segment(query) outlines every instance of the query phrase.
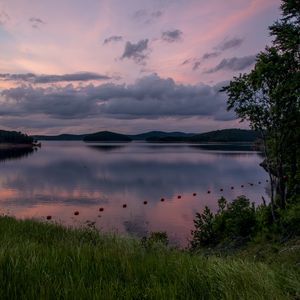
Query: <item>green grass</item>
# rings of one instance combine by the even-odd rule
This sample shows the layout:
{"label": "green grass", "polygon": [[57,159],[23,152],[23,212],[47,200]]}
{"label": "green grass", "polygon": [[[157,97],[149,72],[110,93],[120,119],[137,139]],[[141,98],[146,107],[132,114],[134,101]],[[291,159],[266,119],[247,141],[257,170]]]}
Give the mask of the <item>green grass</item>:
{"label": "green grass", "polygon": [[300,274],[299,267],[289,264],[266,264],[246,259],[207,257],[165,247],[157,244],[150,248],[143,247],[139,241],[132,239],[100,234],[93,230],[87,229],[71,230],[52,224],[45,224],[30,220],[18,221],[10,217],[0,217],[0,299],[273,299],[300,299]]}

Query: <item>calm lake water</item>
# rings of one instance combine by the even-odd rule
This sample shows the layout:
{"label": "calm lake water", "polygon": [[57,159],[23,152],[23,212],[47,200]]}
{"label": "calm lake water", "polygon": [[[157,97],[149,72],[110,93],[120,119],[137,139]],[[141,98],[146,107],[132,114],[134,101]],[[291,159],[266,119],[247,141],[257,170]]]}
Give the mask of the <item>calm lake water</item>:
{"label": "calm lake water", "polygon": [[[95,226],[101,230],[132,234],[141,237],[152,231],[166,231],[171,241],[182,246],[187,245],[193,225],[193,219],[196,212],[202,211],[205,205],[209,206],[212,210],[216,210],[218,200],[222,195],[229,200],[239,195],[246,195],[252,202],[261,203],[262,196],[268,199],[267,174],[259,165],[263,157],[256,151],[247,151],[244,146],[233,148],[220,145],[152,144],[140,142],[125,144],[112,143],[108,144],[86,144],[82,142],[58,142],[43,142],[42,148],[32,153],[15,152],[0,150],[0,200],[2,213],[8,213],[19,218],[31,217],[45,220],[47,215],[52,215],[52,221],[57,221],[67,225],[84,225],[87,220],[96,222]],[[100,207],[104,208],[104,212],[99,212]],[[79,216],[74,216],[75,211],[79,212]],[[161,203],[161,197],[166,200]],[[123,203],[128,206],[123,209]]]}

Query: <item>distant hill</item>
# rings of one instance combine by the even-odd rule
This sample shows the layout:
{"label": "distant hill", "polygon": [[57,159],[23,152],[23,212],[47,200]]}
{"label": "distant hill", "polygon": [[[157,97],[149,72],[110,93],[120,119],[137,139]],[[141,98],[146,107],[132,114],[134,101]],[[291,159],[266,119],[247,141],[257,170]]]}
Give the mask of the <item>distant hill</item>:
{"label": "distant hill", "polygon": [[116,133],[107,131],[101,131],[103,132],[99,132],[91,134],[86,135],[83,139],[86,142],[105,142],[109,141],[118,142],[128,142],[132,141],[132,139],[126,135]]}
{"label": "distant hill", "polygon": [[144,133],[135,135],[129,135],[129,137],[133,140],[145,140],[153,138],[157,138],[172,137],[177,137],[175,138],[182,137],[187,137],[192,136],[195,134],[193,133],[175,132],[154,131]]}
{"label": "distant hill", "polygon": [[252,130],[236,129],[225,129],[223,130],[219,130],[195,135],[189,138],[189,141],[194,142],[253,142],[258,139],[260,138],[260,134],[257,132]]}
{"label": "distant hill", "polygon": [[188,137],[182,136],[173,136],[157,137],[153,137],[147,138],[147,141],[152,142],[253,142],[260,138],[260,136],[258,132],[252,130],[236,129],[226,129],[222,130],[218,130],[200,134],[196,134]]}
{"label": "distant hill", "polygon": [[0,130],[0,145],[1,143],[8,144],[32,144],[33,142],[33,138],[23,133],[14,131],[10,131]]}
{"label": "distant hill", "polygon": [[33,136],[34,139],[39,140],[52,141],[57,140],[74,141],[78,141],[83,140],[83,138],[87,135],[85,134],[78,135],[72,134],[62,134],[58,135],[54,135],[50,136],[46,135],[37,135]]}
{"label": "distant hill", "polygon": [[78,135],[72,134],[65,134],[49,136],[43,135],[39,135],[33,136],[34,139],[41,140],[47,140],[49,141],[54,140],[77,141],[121,141],[128,142],[132,140],[145,140],[149,142],[221,142],[253,142],[260,137],[258,133],[254,131],[250,130],[238,129],[223,129],[225,130],[220,130],[203,133],[199,134],[179,132],[174,132],[152,131],[135,135],[125,135],[117,133],[107,131],[103,131],[91,134],[82,134]]}

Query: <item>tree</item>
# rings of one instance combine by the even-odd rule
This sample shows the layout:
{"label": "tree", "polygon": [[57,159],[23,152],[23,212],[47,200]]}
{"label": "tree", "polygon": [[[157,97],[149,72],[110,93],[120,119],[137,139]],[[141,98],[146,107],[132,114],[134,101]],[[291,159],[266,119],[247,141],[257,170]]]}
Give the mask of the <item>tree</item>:
{"label": "tree", "polygon": [[287,195],[295,191],[299,186],[300,155],[299,151],[300,129],[300,17],[300,0],[283,0],[281,5],[282,13],[282,18],[270,27],[270,33],[274,38],[273,44],[258,55],[254,69],[248,74],[242,74],[232,80],[229,85],[220,90],[226,92],[228,96],[227,105],[228,110],[234,110],[242,121],[247,120],[252,128],[260,132],[264,144],[265,158],[265,167],[269,174],[271,186],[271,204],[273,219],[276,218],[275,208],[283,209],[286,207]]}

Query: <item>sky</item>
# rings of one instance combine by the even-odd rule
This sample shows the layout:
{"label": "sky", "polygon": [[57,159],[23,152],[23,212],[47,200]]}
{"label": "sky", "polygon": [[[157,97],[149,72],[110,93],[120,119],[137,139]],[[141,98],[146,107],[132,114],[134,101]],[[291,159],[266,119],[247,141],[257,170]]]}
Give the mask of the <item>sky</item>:
{"label": "sky", "polygon": [[249,72],[254,65],[256,55],[272,42],[267,29],[280,15],[280,0],[86,0],[0,0],[0,129],[18,130],[33,134],[85,133],[107,130],[125,133],[138,133],[151,130],[198,132],[227,128],[248,128],[247,123],[240,123],[234,113],[226,111],[226,95],[219,92],[220,88],[241,73]]}

